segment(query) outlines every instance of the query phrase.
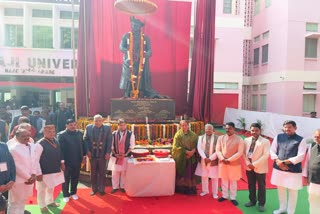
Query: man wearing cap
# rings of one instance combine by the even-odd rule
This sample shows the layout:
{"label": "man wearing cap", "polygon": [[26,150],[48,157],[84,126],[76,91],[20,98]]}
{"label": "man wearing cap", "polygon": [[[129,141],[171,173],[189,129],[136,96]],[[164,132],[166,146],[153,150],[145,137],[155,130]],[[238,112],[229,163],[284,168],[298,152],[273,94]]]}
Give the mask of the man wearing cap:
{"label": "man wearing cap", "polygon": [[62,172],[65,168],[64,162],[62,158],[60,146],[56,139],[54,138],[56,134],[54,125],[48,125],[44,127],[44,138],[40,139],[36,144],[36,152],[40,165],[42,174],[39,176],[37,176],[36,189],[37,187],[37,197],[41,212],[48,212],[47,206],[59,207],[60,205],[54,201],[53,195],[54,187],[64,182],[64,176]]}
{"label": "man wearing cap", "polygon": [[112,133],[112,148],[111,146],[112,153],[112,157],[111,157],[108,165],[108,169],[112,171],[112,189],[111,193],[115,193],[120,187],[120,192],[125,192],[124,185],[125,176],[126,172],[128,158],[132,149],[134,148],[135,144],[135,137],[133,133],[127,129],[126,123],[124,119],[118,119],[118,129]]}
{"label": "man wearing cap", "polygon": [[108,126],[103,124],[103,119],[101,115],[94,115],[94,124],[87,125],[84,135],[84,142],[88,147],[87,156],[90,160],[91,170],[91,174],[92,192],[89,194],[92,196],[96,194],[99,190],[100,195],[105,195],[105,188],[106,182],[105,178],[106,174],[106,160],[109,160],[111,151],[112,137],[111,128]]}
{"label": "man wearing cap", "polygon": [[[64,202],[68,202],[70,197],[76,201],[79,197],[76,195],[77,191],[78,180],[79,180],[81,164],[86,154],[86,150],[85,145],[83,141],[83,135],[82,131],[78,130],[76,126],[76,122],[72,119],[68,119],[66,122],[66,129],[63,131],[58,133],[58,141],[60,144],[62,160],[64,161],[65,165],[65,169],[64,173],[65,181],[62,185],[63,197]],[[69,192],[69,185],[71,181],[71,187]]]}
{"label": "man wearing cap", "polygon": [[[130,19],[132,31],[127,33],[123,35],[120,45],[120,51],[124,53],[123,60],[122,74],[120,81],[120,89],[124,90],[125,94],[124,97],[130,97],[130,95],[135,93],[135,90],[142,91],[144,96],[152,98],[160,97],[158,93],[152,88],[150,74],[150,70],[149,59],[152,54],[150,40],[148,36],[144,35],[141,31],[141,29],[144,25],[144,23],[132,16]],[[139,71],[141,64],[143,64],[142,70],[140,73]],[[134,83],[134,90],[132,87],[132,80]],[[139,88],[136,88],[139,82],[140,81]],[[132,66],[133,72],[131,72],[131,68]],[[143,48],[143,51],[140,49]],[[139,76],[141,79],[139,80]]]}
{"label": "man wearing cap", "polygon": [[[298,196],[298,190],[302,188],[302,162],[305,156],[306,150],[306,140],[299,136],[296,132],[297,127],[295,121],[289,120],[283,123],[283,129],[284,133],[278,134],[274,139],[271,146],[270,152],[270,156],[273,161],[274,159],[273,169],[271,177],[271,184],[276,185],[278,190],[279,209],[274,211],[273,214],[280,214],[286,212],[289,214],[294,214],[295,212],[296,204]],[[287,198],[287,191],[288,193],[288,201]]]}
{"label": "man wearing cap", "polygon": [[10,130],[10,134],[14,128],[14,127],[18,125],[19,118],[23,116],[27,117],[28,119],[29,117],[30,123],[33,127],[37,127],[36,122],[36,120],[34,116],[30,114],[29,107],[27,106],[21,106],[20,111],[21,109],[21,115],[14,117],[14,118],[11,125]]}

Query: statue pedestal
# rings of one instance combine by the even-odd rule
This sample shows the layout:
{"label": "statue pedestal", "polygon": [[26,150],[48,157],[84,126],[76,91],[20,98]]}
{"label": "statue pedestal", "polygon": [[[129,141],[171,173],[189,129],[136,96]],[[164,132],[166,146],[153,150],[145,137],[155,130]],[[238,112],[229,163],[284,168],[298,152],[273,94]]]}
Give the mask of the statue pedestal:
{"label": "statue pedestal", "polygon": [[172,99],[122,99],[119,98],[115,99],[111,99],[111,119],[116,119],[123,118],[127,121],[145,122],[147,116],[148,118],[148,122],[158,121],[173,120],[175,119],[175,101]]}

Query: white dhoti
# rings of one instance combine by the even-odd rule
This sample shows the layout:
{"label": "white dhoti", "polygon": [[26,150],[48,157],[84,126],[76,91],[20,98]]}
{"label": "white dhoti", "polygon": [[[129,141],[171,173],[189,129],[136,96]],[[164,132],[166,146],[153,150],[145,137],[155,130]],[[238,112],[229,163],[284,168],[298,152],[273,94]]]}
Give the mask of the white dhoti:
{"label": "white dhoti", "polygon": [[311,183],[310,184],[308,188],[309,198],[309,208],[310,214],[318,214],[320,209],[320,186],[319,184]]}
{"label": "white dhoti", "polygon": [[43,175],[43,181],[39,182],[37,180],[36,184],[37,194],[38,203],[41,209],[42,208],[43,208],[50,204],[54,203],[54,197],[53,195],[55,186],[60,185],[58,184],[64,183],[64,176],[62,172],[58,172],[60,173],[55,173]]}
{"label": "white dhoti", "polygon": [[209,193],[209,178],[211,178],[212,186],[212,193],[214,198],[217,198],[218,196],[218,181],[219,177],[218,170],[218,166],[210,166],[210,164],[204,165],[202,163],[198,163],[195,173],[195,175],[201,176],[202,188],[202,192],[205,193]]}
{"label": "white dhoti", "polygon": [[121,165],[117,164],[116,163],[116,159],[115,157],[111,157],[108,164],[108,170],[111,170],[112,172],[112,188],[115,189],[124,188],[125,177],[126,175],[127,164],[128,158],[124,158],[124,159]]}
{"label": "white dhoti", "polygon": [[[298,190],[302,188],[302,173],[294,173],[282,171],[277,169],[273,168],[271,179],[271,184],[276,185],[278,190],[278,195],[280,207],[279,210],[283,211],[287,211],[288,214],[294,214],[295,211],[298,194]],[[287,189],[288,191],[288,200],[287,197]]]}
{"label": "white dhoti", "polygon": [[8,209],[7,213],[10,214],[23,214],[24,212],[25,206],[25,202],[29,196],[31,196],[33,193],[33,185],[27,185],[23,183],[15,183],[12,188],[9,192],[8,201]]}

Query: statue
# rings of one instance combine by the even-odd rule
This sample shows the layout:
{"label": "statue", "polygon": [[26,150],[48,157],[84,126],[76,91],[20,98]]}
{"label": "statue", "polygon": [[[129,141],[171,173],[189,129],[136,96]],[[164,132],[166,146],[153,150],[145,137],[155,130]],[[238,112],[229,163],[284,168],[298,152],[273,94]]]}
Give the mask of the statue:
{"label": "statue", "polygon": [[151,48],[150,41],[149,37],[145,35],[141,32],[141,29],[144,25],[144,23],[132,16],[130,19],[132,31],[125,34],[122,38],[120,45],[120,51],[124,53],[123,60],[122,73],[120,81],[120,89],[124,90],[125,93],[124,96],[126,98],[130,97],[135,99],[140,97],[155,98],[161,98],[162,96],[157,93],[152,87],[151,83],[149,59],[152,54]]}

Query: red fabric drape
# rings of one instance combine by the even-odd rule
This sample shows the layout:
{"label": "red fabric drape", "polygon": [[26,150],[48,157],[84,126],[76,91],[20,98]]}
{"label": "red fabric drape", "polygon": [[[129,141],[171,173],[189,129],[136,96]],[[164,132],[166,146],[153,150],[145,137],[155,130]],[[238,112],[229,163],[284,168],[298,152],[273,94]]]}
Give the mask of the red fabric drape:
{"label": "red fabric drape", "polygon": [[213,92],[213,84],[214,62],[215,29],[215,0],[198,0],[197,2],[196,19],[194,37],[194,45],[193,49],[191,70],[190,87],[188,103],[188,113],[194,117],[198,120],[202,120],[206,122],[210,122],[214,119],[212,115],[213,110],[211,107],[211,99]]}
{"label": "red fabric drape", "polygon": [[[77,104],[79,116],[92,116],[98,113],[105,115],[110,114],[110,99],[115,98],[122,97],[123,93],[119,88],[119,84],[122,66],[122,54],[119,49],[119,45],[123,34],[131,30],[130,25],[129,16],[116,10],[113,5],[115,1],[97,0],[92,1],[80,1],[79,41],[78,56],[77,91]],[[145,22],[144,33],[149,36],[151,41],[152,53],[150,60],[150,69],[153,88],[163,95],[167,95],[176,100],[176,113],[183,113],[187,104],[187,89],[188,59],[190,35],[190,26],[191,2],[174,2],[166,0],[152,0],[158,5],[158,9],[154,14],[138,18]]]}

